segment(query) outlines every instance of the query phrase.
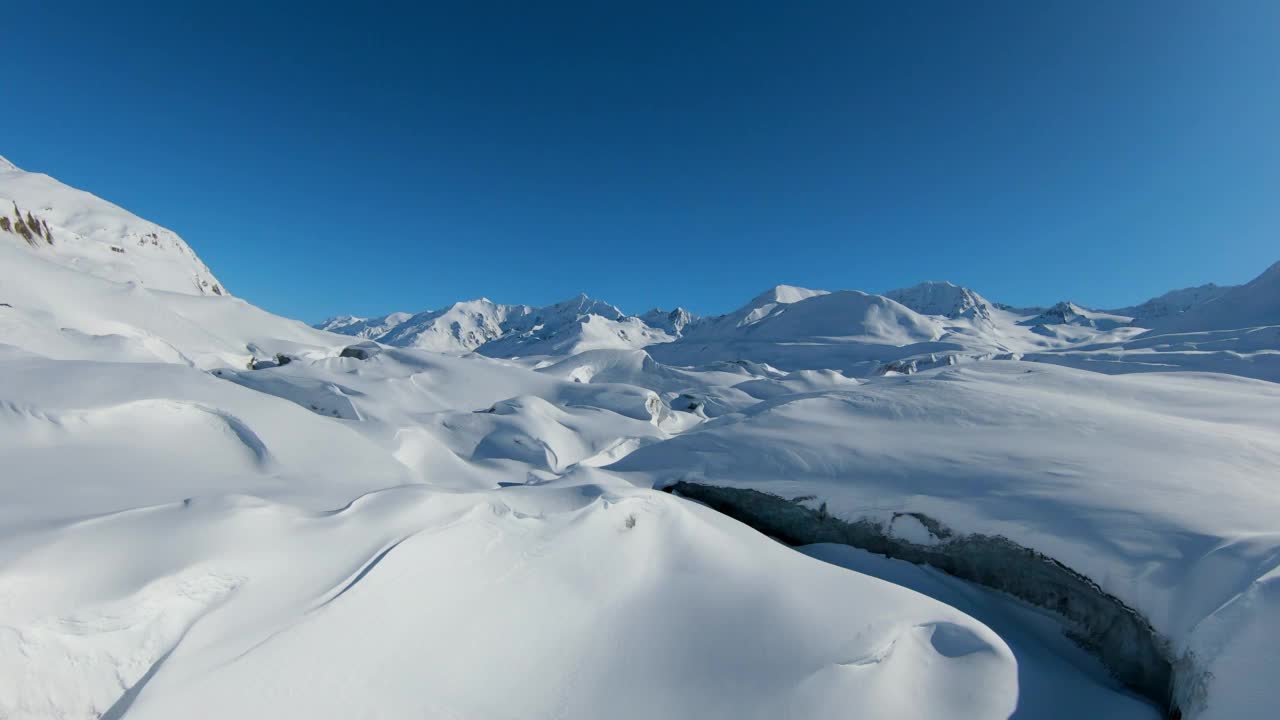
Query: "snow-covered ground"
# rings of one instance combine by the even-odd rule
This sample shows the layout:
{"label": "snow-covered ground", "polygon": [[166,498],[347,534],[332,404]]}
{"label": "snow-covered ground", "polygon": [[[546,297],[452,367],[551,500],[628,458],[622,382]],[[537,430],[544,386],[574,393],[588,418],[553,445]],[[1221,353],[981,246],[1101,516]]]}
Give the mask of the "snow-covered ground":
{"label": "snow-covered ground", "polygon": [[[437,311],[330,320],[315,329],[232,298],[180,238],[93,196],[0,163],[0,336],[0,718],[821,718],[1156,718],[1173,704],[1185,718],[1267,718],[1280,702],[1280,653],[1280,384],[1280,265],[1245,286],[1181,290],[1135,308],[1103,312],[1065,301],[1047,308],[1009,309],[952,283],[932,282],[882,295],[777,286],[725,316],[698,318],[680,308],[634,316],[583,295],[546,308],[468,300]],[[904,561],[925,559],[957,577]],[[895,561],[833,540],[901,556]]]}

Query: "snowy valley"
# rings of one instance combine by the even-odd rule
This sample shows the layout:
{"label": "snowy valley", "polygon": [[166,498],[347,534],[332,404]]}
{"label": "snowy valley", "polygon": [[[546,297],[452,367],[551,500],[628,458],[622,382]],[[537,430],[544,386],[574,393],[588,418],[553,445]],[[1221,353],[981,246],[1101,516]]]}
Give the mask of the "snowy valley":
{"label": "snowy valley", "polygon": [[1269,718],[1280,700],[1280,304],[1280,262],[1244,285],[1188,287],[1128,308],[1091,308],[1074,299],[1038,308],[1012,308],[945,281],[877,293],[775,286],[721,317],[658,308],[635,316],[585,294],[542,307],[467,300],[440,309],[306,323],[277,316],[232,295],[179,236],[102,199],[0,161],[0,548],[0,718],[670,718]]}

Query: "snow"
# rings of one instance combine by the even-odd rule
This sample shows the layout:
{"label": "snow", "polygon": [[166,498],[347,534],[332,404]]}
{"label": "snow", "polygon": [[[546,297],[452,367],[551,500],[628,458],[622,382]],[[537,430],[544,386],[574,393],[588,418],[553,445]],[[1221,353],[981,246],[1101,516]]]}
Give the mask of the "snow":
{"label": "snow", "polygon": [[845,546],[789,548],[711,508],[661,490],[675,482],[767,491],[834,520],[876,522],[899,541],[942,548],[943,537],[1000,537],[1060,562],[1149,621],[1175,663],[1175,699],[1185,718],[1264,718],[1280,699],[1267,670],[1279,664],[1280,492],[1280,342],[1276,267],[1239,289],[1164,298],[1178,313],[1099,311],[1072,304],[1016,311],[952,283],[932,282],[882,295],[776,286],[726,316],[698,318],[680,308],[634,316],[585,294],[543,308],[472,300],[429,312],[334,318],[313,328],[212,290],[216,281],[181,239],[117,207],[0,160],[0,211],[12,200],[50,224],[53,245],[0,232],[0,619],[0,718],[696,717],[1156,718],[1158,707],[1122,688],[1098,659],[1066,638],[1070,618],[954,577]]}
{"label": "snow", "polygon": [[395,312],[385,316],[374,318],[361,318],[348,315],[343,315],[328,319],[316,325],[317,329],[363,338],[377,338],[385,335],[396,327],[410,319],[414,315],[404,312]]}
{"label": "snow", "polygon": [[1227,290],[1219,296],[1194,305],[1177,315],[1159,320],[1154,325],[1151,334],[1163,334],[1175,332],[1218,330],[1280,325],[1280,261],[1247,284]]}
{"label": "snow", "polygon": [[1139,324],[1148,323],[1179,314],[1196,305],[1216,299],[1234,288],[1234,286],[1220,286],[1212,283],[1199,286],[1174,290],[1135,306],[1107,311],[1111,314],[1131,317]]}
{"label": "snow", "polygon": [[[603,348],[638,348],[672,339],[665,330],[647,325],[642,319],[627,316],[615,307],[584,294],[553,305],[542,307],[497,304],[485,298],[453,304],[445,308],[416,314],[398,313],[371,319],[341,316],[316,324],[317,328],[394,345],[457,354],[480,351],[486,354],[503,357],[563,355]],[[672,326],[684,327],[677,314],[671,321]]]}
{"label": "snow", "polygon": [[[1266,594],[1280,554],[1280,497],[1275,486],[1280,459],[1280,385],[1219,375],[1165,374],[1109,376],[1047,365],[992,362],[870,381],[849,390],[782,396],[717,419],[696,431],[638,450],[609,468],[639,484],[659,486],[677,481],[763,490],[784,497],[816,497],[834,517],[889,523],[895,513],[923,513],[957,532],[1004,536],[1066,564],[1140,612],[1170,641],[1175,658],[1193,657],[1212,697],[1228,696],[1213,686],[1225,672],[1203,649],[1240,630],[1210,620],[1227,607],[1249,602],[1248,621],[1275,628],[1280,622],[1280,605],[1247,601],[1252,593]],[[1273,648],[1251,656],[1259,668],[1280,662],[1280,650]],[[1251,694],[1265,693],[1269,680],[1257,675],[1247,684]],[[1203,717],[1231,717],[1210,703]]]}
{"label": "snow", "polygon": [[[0,157],[0,213],[12,216],[15,205],[23,214],[32,213],[37,220],[47,223],[53,237],[52,243],[39,238],[36,244],[41,253],[59,263],[119,282],[132,281],[146,288],[198,295],[225,294],[225,290],[185,241],[176,234],[91,194],[69,187],[46,175],[22,171]],[[0,245],[27,244],[19,235],[0,230]]]}
{"label": "snow", "polygon": [[[1189,370],[1227,373],[1280,383],[1280,263],[1276,263],[1248,284],[1235,287],[1204,286],[1170,293],[1146,303],[1148,317],[1133,320],[1136,334],[1117,337],[1098,336],[1042,354],[1029,354],[1026,358],[1113,373]],[[1170,297],[1187,305],[1177,313],[1163,311]]]}
{"label": "snow", "polygon": [[[1016,666],[1003,640],[960,612],[906,589],[809,560],[701,507],[652,493],[602,491],[589,485],[456,494],[417,487],[377,492],[320,514],[242,497],[158,506],[67,527],[33,539],[21,558],[7,558],[7,573],[23,579],[23,593],[8,600],[5,615],[25,630],[15,640],[25,659],[6,668],[6,677],[32,677],[4,710],[124,713],[128,718],[211,717],[354,717],[374,712],[396,717],[821,717],[863,708],[867,717],[890,718],[910,714],[992,717],[1008,715],[1016,699]],[[86,568],[79,578],[39,570],[70,565]]]}
{"label": "snow", "polygon": [[926,315],[940,315],[952,319],[958,319],[963,317],[989,319],[994,306],[979,294],[967,288],[945,281],[941,282],[931,281],[907,288],[886,292],[885,296],[919,313]]}
{"label": "snow", "polygon": [[678,337],[683,334],[685,328],[696,321],[698,317],[682,307],[678,307],[669,312],[659,308],[655,308],[639,316],[640,321],[652,328],[661,330],[673,337]]}
{"label": "snow", "polygon": [[1063,635],[1056,622],[1042,610],[1022,603],[1006,595],[971,585],[927,566],[919,566],[838,544],[817,544],[799,548],[807,555],[914,590],[961,610],[996,631],[1008,645],[1018,664],[1020,695],[1016,717],[1071,720],[1082,718],[1125,720],[1154,719],[1160,717],[1156,709],[1118,686],[1100,663]]}

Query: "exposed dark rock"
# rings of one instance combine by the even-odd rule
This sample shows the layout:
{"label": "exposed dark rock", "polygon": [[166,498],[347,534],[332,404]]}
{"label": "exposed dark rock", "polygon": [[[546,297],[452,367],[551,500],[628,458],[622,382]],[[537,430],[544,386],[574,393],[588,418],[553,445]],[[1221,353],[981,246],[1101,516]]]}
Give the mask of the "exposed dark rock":
{"label": "exposed dark rock", "polygon": [[351,358],[359,360],[367,360],[380,352],[379,346],[371,342],[364,342],[345,347],[341,352],[339,357],[346,358]]}

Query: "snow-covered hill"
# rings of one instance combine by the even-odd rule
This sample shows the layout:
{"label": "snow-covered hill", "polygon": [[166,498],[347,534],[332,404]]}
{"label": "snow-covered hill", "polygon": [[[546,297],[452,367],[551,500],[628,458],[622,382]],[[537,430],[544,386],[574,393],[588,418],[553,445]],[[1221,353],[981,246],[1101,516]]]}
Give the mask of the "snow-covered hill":
{"label": "snow-covered hill", "polygon": [[[792,542],[859,542],[876,551],[925,560],[967,578],[996,573],[998,587],[1026,598],[1048,593],[1044,601],[1078,618],[1080,631],[1112,658],[1114,668],[1158,692],[1173,681],[1175,702],[1185,711],[1212,708],[1204,696],[1232,696],[1258,718],[1267,708],[1248,699],[1268,695],[1269,680],[1243,669],[1241,659],[1267,651],[1255,632],[1280,625],[1280,492],[1280,418],[1280,385],[1223,376],[1170,374],[1111,377],[1050,366],[993,362],[902,378],[881,378],[855,387],[779,395],[668,442],[642,447],[610,468],[638,483],[672,487]],[[1043,572],[1023,550],[1001,550],[1006,539],[1061,563],[1097,584],[1111,599]],[[1130,608],[1152,626],[1122,629]]]}
{"label": "snow-covered hill", "polygon": [[89,193],[69,187],[46,175],[23,171],[0,156],[0,244],[19,245],[61,264],[119,282],[135,282],[144,288],[199,295],[223,295],[227,292],[192,249],[176,234]]}
{"label": "snow-covered hill", "polygon": [[1251,327],[1280,326],[1280,262],[1276,262],[1249,283],[1228,289],[1217,296],[1191,306],[1181,313],[1163,318],[1152,323],[1151,334],[1161,334],[1227,330]]}
{"label": "snow-covered hill", "polygon": [[1106,311],[1114,315],[1131,317],[1136,324],[1145,325],[1178,315],[1196,305],[1216,299],[1234,288],[1234,286],[1221,286],[1210,282],[1200,286],[1173,290],[1135,306]]}
{"label": "snow-covered hill", "polygon": [[[60,250],[74,222],[51,210],[79,191],[10,169],[23,188],[40,242],[0,230],[0,612],[0,718],[13,719],[461,717],[466,718],[944,718],[1250,720],[1274,715],[1280,622],[1280,385],[1252,378],[1280,370],[1276,267],[1250,283],[1166,317],[1174,329],[1074,305],[1018,311],[946,282],[880,294],[777,286],[723,317],[695,318],[680,309],[634,317],[586,295],[543,308],[475,300],[424,313],[334,319],[315,329],[177,279],[199,261],[162,243],[142,253],[103,251],[87,225]],[[114,212],[129,229],[147,224],[101,201],[79,199],[95,212]]]}
{"label": "snow-covered hill", "polygon": [[[1276,263],[1246,285],[1216,289],[1177,313],[1157,313],[1152,320],[1133,319],[1134,330],[1148,329],[1127,337],[1094,336],[1050,352],[1029,353],[1026,358],[1110,373],[1149,372],[1188,370],[1225,373],[1280,382],[1280,263]],[[1157,298],[1139,307],[1163,307],[1164,300]],[[1175,291],[1163,297],[1188,297],[1188,291]]]}

